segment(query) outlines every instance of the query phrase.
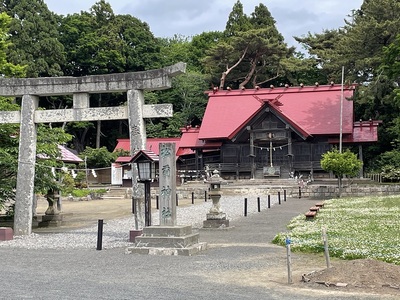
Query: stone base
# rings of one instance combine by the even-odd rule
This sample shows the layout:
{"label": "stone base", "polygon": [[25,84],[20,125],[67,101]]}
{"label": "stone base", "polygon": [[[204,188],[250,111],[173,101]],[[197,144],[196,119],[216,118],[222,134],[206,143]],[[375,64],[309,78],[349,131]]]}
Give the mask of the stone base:
{"label": "stone base", "polygon": [[63,214],[59,214],[55,215],[43,215],[40,222],[38,223],[38,227],[56,227],[60,226],[64,224],[63,218]]}
{"label": "stone base", "polygon": [[142,235],[143,231],[144,230],[130,230],[129,235],[129,242],[133,243],[135,242],[135,238]]}
{"label": "stone base", "polygon": [[226,220],[226,214],[224,213],[207,213],[206,215],[206,219],[209,220]]}
{"label": "stone base", "polygon": [[13,229],[9,227],[0,227],[0,241],[14,240],[13,239]]}
{"label": "stone base", "polygon": [[135,237],[135,246],[126,248],[126,253],[129,254],[133,253],[137,254],[160,255],[181,255],[190,256],[207,249],[207,243],[199,243],[199,233],[192,233],[192,226],[151,226],[143,228],[143,235]]}
{"label": "stone base", "polygon": [[207,220],[203,221],[203,228],[206,229],[224,229],[229,228],[229,221],[226,217],[226,214],[221,212],[217,213],[213,213],[211,212],[206,215]]}
{"label": "stone base", "polygon": [[225,219],[213,219],[209,220],[210,219],[203,221],[203,228],[209,229],[208,228],[220,229],[224,229],[229,228],[229,220]]}
{"label": "stone base", "polygon": [[36,228],[39,227],[39,221],[38,216],[33,216],[32,223],[32,228]]}

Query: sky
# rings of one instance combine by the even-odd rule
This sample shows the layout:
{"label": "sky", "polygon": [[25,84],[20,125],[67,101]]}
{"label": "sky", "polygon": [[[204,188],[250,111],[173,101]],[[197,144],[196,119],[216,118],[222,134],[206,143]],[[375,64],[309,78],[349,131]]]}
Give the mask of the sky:
{"label": "sky", "polygon": [[[225,27],[229,14],[237,0],[209,0],[205,2],[196,0],[108,0],[115,14],[129,14],[148,24],[152,33],[157,37],[172,37],[176,34],[189,37],[207,31],[223,31]],[[361,7],[363,0],[263,0],[241,0],[245,14],[250,15],[256,6],[262,3],[266,5],[275,21],[279,31],[284,37],[287,44],[291,46],[295,46],[300,50],[293,36],[303,36],[309,33],[320,33],[327,29],[336,29],[344,25],[344,20],[353,10]],[[98,0],[71,0],[67,1],[53,0],[44,0],[50,10],[58,14],[66,15],[90,10],[91,6],[95,4]]]}

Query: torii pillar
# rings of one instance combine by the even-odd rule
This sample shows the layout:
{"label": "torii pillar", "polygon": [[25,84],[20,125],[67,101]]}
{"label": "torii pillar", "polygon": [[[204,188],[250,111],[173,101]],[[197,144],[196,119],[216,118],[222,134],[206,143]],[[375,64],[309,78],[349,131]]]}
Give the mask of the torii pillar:
{"label": "torii pillar", "polygon": [[[158,90],[171,88],[171,78],[185,72],[186,64],[182,63],[177,64],[161,69],[139,72],[88,76],[84,77],[19,78],[0,78],[0,96],[22,97],[21,111],[0,111],[0,123],[20,123],[20,132],[18,166],[16,198],[14,222],[14,235],[30,235],[32,230],[32,209],[34,193],[34,185],[36,154],[36,141],[37,133],[36,124],[43,123],[69,122],[103,120],[116,120],[129,119],[129,131],[131,143],[130,148],[132,154],[139,150],[144,150],[146,145],[146,134],[144,118],[167,117],[172,117],[172,104],[144,105],[143,90]],[[127,92],[127,106],[111,107],[97,107],[91,108],[89,104],[89,95],[95,93],[112,93],[114,92]],[[40,96],[72,95],[73,95],[73,109],[37,110]],[[132,177],[133,189],[137,188],[136,175],[134,172]]]}

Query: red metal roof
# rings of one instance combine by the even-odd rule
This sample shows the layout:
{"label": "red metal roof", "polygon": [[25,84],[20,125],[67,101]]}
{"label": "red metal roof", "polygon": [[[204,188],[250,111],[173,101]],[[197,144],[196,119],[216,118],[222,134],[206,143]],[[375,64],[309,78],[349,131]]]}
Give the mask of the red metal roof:
{"label": "red metal roof", "polygon": [[114,152],[118,150],[130,151],[130,140],[128,139],[117,139],[117,144],[114,150]]}
{"label": "red metal roof", "polygon": [[152,151],[146,150],[139,150],[130,160],[130,162],[134,162],[140,157],[144,157],[149,160],[158,162],[159,160],[159,156]]}
{"label": "red metal roof", "polygon": [[[153,153],[158,156],[159,154],[159,144],[162,143],[175,143],[176,151],[176,155],[178,155],[180,140],[180,138],[148,138],[146,141],[146,150],[149,153]],[[114,150],[115,152],[119,149],[125,150],[126,151],[130,151],[130,140],[128,139],[117,139],[117,144]],[[132,157],[129,156],[123,157],[122,156],[117,158],[116,162],[123,163],[130,162],[132,158]]]}
{"label": "red metal roof", "polygon": [[[148,138],[146,142],[146,150],[152,151],[153,152],[158,155],[159,153],[159,144],[162,143],[175,143],[176,147],[176,151],[178,150],[180,141],[180,138]],[[128,139],[117,139],[117,144],[114,150],[115,152],[119,149],[121,149],[125,151],[130,151],[130,140]]]}
{"label": "red metal roof", "polygon": [[[354,122],[353,133],[350,135],[343,136],[342,141],[344,143],[355,143],[378,142],[378,126],[382,121],[374,121],[370,120],[372,121],[368,121]],[[333,144],[340,142],[338,138],[333,139],[329,139],[328,142]]]}
{"label": "red metal roof", "polygon": [[[209,94],[209,98],[198,137],[200,139],[227,139],[238,129],[242,128],[264,104],[247,92],[240,91],[234,92],[219,91],[214,94]],[[224,95],[225,97],[220,97]]]}
{"label": "red metal roof", "polygon": [[[180,150],[178,151],[183,151],[186,149],[194,149],[198,148],[205,149],[218,149],[222,144],[221,140],[217,142],[201,140],[198,137],[200,129],[199,127],[188,127],[186,128],[182,128],[181,130],[182,134],[180,144]],[[194,153],[193,150],[192,153]]]}
{"label": "red metal roof", "polygon": [[175,143],[175,148],[176,152],[177,152],[180,146],[180,138],[148,138],[146,142],[146,150],[152,151],[156,154],[159,155],[159,144],[162,143]]}
{"label": "red metal roof", "polygon": [[[257,113],[264,107],[270,106],[277,110],[284,119],[295,128],[301,131],[306,135],[333,134],[339,134],[340,130],[340,121],[341,85],[329,85],[324,86],[277,88],[242,90],[210,92],[208,103],[198,137],[200,139],[231,139]],[[342,132],[351,134],[353,130],[353,102],[348,100],[353,94],[354,86],[344,88],[343,97],[343,115]]]}
{"label": "red metal roof", "polygon": [[117,158],[115,162],[120,163],[129,163],[131,161],[131,157],[129,156],[121,156]]}
{"label": "red metal roof", "polygon": [[66,163],[80,163],[84,161],[76,155],[65,147],[60,145],[58,145],[61,155],[61,160]]}

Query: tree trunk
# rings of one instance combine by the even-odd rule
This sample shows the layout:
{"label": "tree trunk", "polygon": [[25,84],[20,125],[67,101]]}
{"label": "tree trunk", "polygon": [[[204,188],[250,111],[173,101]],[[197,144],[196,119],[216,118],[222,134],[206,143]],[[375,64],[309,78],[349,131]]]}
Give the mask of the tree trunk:
{"label": "tree trunk", "polygon": [[249,82],[253,75],[256,69],[256,65],[257,59],[254,59],[251,63],[251,68],[250,70],[245,77],[244,81],[240,83],[239,88],[240,89],[244,88],[247,83]]}
{"label": "tree trunk", "polygon": [[229,68],[228,64],[226,67],[226,71],[223,72],[221,76],[221,80],[220,82],[219,89],[223,90],[224,88],[225,81],[228,74],[235,68],[239,65],[244,58],[247,52],[248,48],[247,46],[242,55],[239,59],[233,66]]}

